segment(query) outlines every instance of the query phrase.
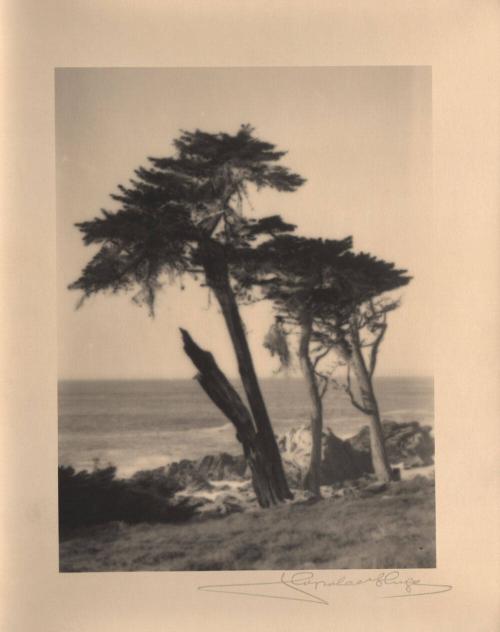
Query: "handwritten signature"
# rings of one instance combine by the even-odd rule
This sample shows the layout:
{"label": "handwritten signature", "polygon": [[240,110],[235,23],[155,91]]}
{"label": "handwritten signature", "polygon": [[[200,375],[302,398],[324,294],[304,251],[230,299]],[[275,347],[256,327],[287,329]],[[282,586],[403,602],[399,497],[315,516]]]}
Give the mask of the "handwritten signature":
{"label": "handwritten signature", "polygon": [[198,590],[224,593],[308,602],[326,605],[330,603],[316,593],[321,589],[356,587],[370,585],[384,593],[383,588],[390,587],[390,594],[381,594],[377,596],[384,599],[391,598],[414,597],[437,594],[452,590],[452,585],[422,583],[420,579],[410,576],[406,576],[397,571],[382,572],[357,579],[349,579],[345,576],[336,577],[328,580],[318,579],[312,571],[300,571],[291,573],[282,572],[279,580],[267,582],[249,583],[237,583],[199,586]]}

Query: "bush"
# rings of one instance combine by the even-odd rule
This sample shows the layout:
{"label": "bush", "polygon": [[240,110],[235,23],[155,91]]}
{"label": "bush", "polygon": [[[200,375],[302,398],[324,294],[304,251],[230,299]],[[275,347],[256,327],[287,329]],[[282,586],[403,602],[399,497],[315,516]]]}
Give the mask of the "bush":
{"label": "bush", "polygon": [[145,476],[139,479],[115,480],[116,467],[109,467],[96,470],[90,473],[85,470],[76,473],[72,467],[60,466],[59,471],[59,525],[61,531],[78,527],[94,525],[115,521],[122,521],[130,524],[142,522],[154,523],[163,522],[180,522],[189,519],[195,511],[184,503],[173,505],[168,501],[176,491],[165,484],[155,484],[149,479],[145,485]]}
{"label": "bush", "polygon": [[165,497],[170,498],[177,492],[183,489],[182,485],[172,477],[166,475],[165,468],[161,467],[153,470],[141,470],[135,473],[130,479],[130,483],[145,491],[147,491]]}

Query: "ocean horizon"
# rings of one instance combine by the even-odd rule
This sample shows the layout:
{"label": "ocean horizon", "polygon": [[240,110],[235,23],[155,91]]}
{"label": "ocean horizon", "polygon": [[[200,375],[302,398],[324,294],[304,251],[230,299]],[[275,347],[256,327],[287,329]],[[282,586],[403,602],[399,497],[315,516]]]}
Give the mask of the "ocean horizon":
{"label": "ocean horizon", "polygon": [[[139,470],[156,468],[181,459],[194,459],[224,451],[240,455],[241,447],[235,436],[234,427],[212,403],[194,379],[59,379],[58,396],[59,422],[59,465],[70,465],[77,470],[114,465],[119,476],[126,477]],[[382,419],[397,421],[418,421],[424,425],[434,425],[434,390],[432,377],[387,376],[374,378]],[[306,384],[300,377],[272,377],[260,379],[261,386],[275,433],[279,435],[294,427],[307,424],[309,420],[309,403]],[[324,425],[342,438],[350,437],[368,423],[366,417],[353,407],[345,393],[330,388],[324,399]],[[231,380],[236,389],[242,394],[241,385],[238,380]]]}

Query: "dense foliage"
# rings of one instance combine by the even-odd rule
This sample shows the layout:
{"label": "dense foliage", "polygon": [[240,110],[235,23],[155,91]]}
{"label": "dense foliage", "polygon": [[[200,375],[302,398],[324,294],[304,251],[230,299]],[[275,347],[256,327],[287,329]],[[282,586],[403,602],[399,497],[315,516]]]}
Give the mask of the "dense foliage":
{"label": "dense foliage", "polygon": [[296,235],[279,235],[240,255],[237,277],[242,288],[260,288],[264,297],[273,301],[275,309],[281,318],[290,323],[299,321],[304,310],[311,311],[318,323],[324,320],[334,321],[339,327],[345,324],[351,315],[365,303],[382,294],[406,285],[411,279],[404,270],[396,268],[394,264],[385,261],[366,253],[356,253],[352,251],[352,237],[339,240],[300,237]]}
{"label": "dense foliage", "polygon": [[119,480],[115,478],[116,468],[109,467],[89,472],[85,470],[77,472],[71,467],[60,466],[58,470],[59,480],[59,524],[61,532],[77,527],[94,525],[114,521],[121,521],[131,524],[141,522],[159,523],[168,522],[181,522],[191,518],[194,509],[182,504],[172,505],[169,501],[177,490],[172,486],[167,484],[150,473],[146,476],[137,475],[130,480]]}
{"label": "dense foliage", "polygon": [[156,292],[162,287],[162,276],[166,274],[170,280],[185,273],[203,274],[207,242],[218,244],[217,256],[233,260],[239,248],[248,248],[258,237],[293,230],[294,226],[285,223],[276,215],[257,220],[245,217],[243,206],[250,184],[258,189],[268,187],[289,193],[303,184],[304,179],[283,166],[275,164],[287,153],[276,149],[274,145],[255,138],[251,126],[243,125],[235,135],[223,133],[211,134],[202,131],[184,132],[173,143],[176,152],[173,157],[149,158],[151,166],[138,168],[128,186],[118,185],[119,192],[110,196],[120,205],[117,211],[101,210],[102,216],[77,224],[86,245],[98,245],[99,249],[70,288],[83,291],[83,298],[104,290],[115,292],[136,287],[135,302],[147,305],[153,313]]}

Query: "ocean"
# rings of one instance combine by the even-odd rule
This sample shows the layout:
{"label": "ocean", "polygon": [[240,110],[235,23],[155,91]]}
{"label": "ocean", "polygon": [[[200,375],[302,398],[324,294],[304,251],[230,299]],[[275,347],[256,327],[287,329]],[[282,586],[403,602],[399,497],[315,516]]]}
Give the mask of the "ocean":
{"label": "ocean", "polygon": [[[234,428],[217,409],[194,380],[138,381],[60,381],[58,394],[59,416],[59,465],[72,465],[77,470],[116,465],[118,476],[128,476],[141,469],[151,469],[185,458],[191,459],[223,451],[239,455],[241,448],[235,437]],[[382,419],[398,421],[418,421],[423,424],[434,425],[433,378],[382,377],[374,380]],[[307,423],[309,419],[308,397],[304,381],[296,378],[273,378],[261,380],[261,385],[275,433],[279,435],[291,428]],[[324,423],[343,439],[351,436],[367,423],[366,417],[354,408],[344,393],[330,389],[324,400]]]}

